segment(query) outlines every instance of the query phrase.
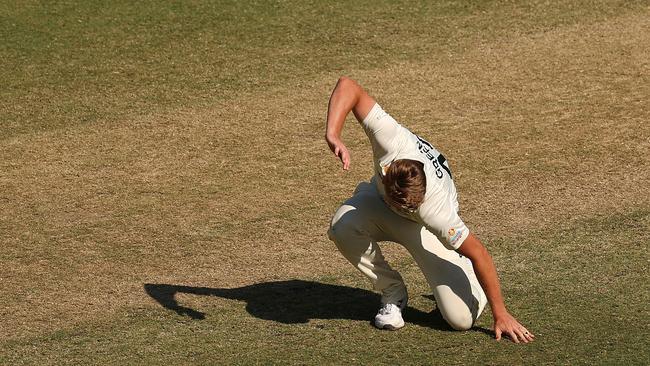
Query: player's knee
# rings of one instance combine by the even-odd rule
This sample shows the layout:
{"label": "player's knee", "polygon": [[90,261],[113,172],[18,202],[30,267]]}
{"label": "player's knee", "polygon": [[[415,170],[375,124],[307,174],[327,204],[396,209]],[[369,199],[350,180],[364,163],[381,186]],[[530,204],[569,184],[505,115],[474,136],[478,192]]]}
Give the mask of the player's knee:
{"label": "player's knee", "polygon": [[346,242],[346,238],[348,238],[355,233],[354,227],[345,221],[337,221],[332,223],[332,224],[328,231],[328,235],[329,239],[336,243]]}
{"label": "player's knee", "polygon": [[355,219],[354,207],[346,205],[343,205],[338,209],[333,218],[328,232],[328,237],[335,242],[343,242],[348,237],[358,232],[358,226]]}
{"label": "player's knee", "polygon": [[468,311],[452,311],[450,312],[441,312],[443,317],[448,324],[455,330],[462,331],[469,330],[473,326],[474,320],[471,313]]}

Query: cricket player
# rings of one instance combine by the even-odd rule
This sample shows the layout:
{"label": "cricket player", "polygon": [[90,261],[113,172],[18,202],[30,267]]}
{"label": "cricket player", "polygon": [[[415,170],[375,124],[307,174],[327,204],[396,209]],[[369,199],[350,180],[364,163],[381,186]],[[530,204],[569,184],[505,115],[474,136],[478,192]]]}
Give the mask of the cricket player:
{"label": "cricket player", "polygon": [[380,292],[382,305],[374,320],[375,326],[381,329],[397,330],[405,325],[401,314],[407,306],[408,294],[403,279],[383,258],[378,242],[392,241],[403,245],[413,257],[429,283],[441,314],[451,327],[457,330],[470,329],[488,302],[493,313],[495,337],[499,341],[504,334],[516,343],[533,341],[534,336],[508,312],[505,306],[493,260],[484,246],[459,217],[457,195],[450,167],[445,157],[427,141],[411,132],[388,115],[364,89],[350,78],[341,77],[331,95],[327,112],[326,140],[332,152],[341,160],[344,171],[350,168],[350,155],[340,136],[348,113],[352,111],[371,141],[375,172],[370,182],[360,182],[352,196],[335,212],[328,235],[345,257],[370,279],[375,289]]}

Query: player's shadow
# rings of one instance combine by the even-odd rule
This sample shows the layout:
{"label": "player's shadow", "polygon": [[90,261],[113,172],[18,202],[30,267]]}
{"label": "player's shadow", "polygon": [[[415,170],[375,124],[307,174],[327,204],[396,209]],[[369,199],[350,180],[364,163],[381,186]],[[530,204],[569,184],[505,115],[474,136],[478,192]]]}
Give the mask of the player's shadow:
{"label": "player's shadow", "polygon": [[[164,307],[184,316],[199,320],[205,318],[205,313],[182,305],[176,300],[175,295],[179,293],[207,296],[213,296],[247,302],[246,310],[255,317],[287,324],[306,323],[311,319],[332,319],[371,320],[380,304],[380,295],[363,289],[299,280],[260,283],[233,289],[183,286],[166,284],[145,284],[144,288],[147,294]],[[411,323],[442,330],[452,330],[437,311],[427,313],[409,306],[404,315],[405,321]],[[489,333],[489,331],[482,328],[473,329]]]}

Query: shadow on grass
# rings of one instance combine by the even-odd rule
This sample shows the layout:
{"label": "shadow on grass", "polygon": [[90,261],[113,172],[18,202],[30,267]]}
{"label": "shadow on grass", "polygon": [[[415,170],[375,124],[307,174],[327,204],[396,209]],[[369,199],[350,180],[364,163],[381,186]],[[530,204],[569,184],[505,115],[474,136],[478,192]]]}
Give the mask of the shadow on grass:
{"label": "shadow on grass", "polygon": [[[174,298],[177,293],[219,297],[247,302],[246,309],[250,314],[258,318],[287,324],[306,323],[311,319],[331,319],[370,320],[380,305],[380,296],[368,290],[301,280],[268,282],[230,289],[185,286],[164,284],[145,284],[144,288],[147,294],[163,306],[181,315],[200,320],[205,318],[205,313],[183,306]],[[427,313],[409,306],[403,315],[406,322],[441,330],[452,330],[437,311]],[[493,334],[487,329],[475,327],[473,330]]]}

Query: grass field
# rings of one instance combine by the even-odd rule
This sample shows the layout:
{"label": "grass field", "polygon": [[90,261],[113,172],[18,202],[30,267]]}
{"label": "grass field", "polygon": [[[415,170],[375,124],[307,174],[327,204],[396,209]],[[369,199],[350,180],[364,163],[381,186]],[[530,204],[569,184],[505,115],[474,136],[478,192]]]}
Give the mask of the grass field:
{"label": "grass field", "polygon": [[[8,1],[0,1],[0,282],[0,365],[135,364],[650,364],[650,104],[650,1],[381,1],[309,2],[295,1]],[[407,280],[411,299],[405,317],[408,326],[397,332],[378,331],[370,325],[380,299],[325,236],[332,213],[372,171],[369,142],[351,118],[343,135],[352,155],[352,170],[344,173],[322,139],[328,96],[340,74],[354,77],[397,119],[435,144],[451,161],[465,222],[485,242],[496,261],[509,310],[538,336],[528,346],[494,341],[489,310],[469,332],[451,332],[437,314],[426,282],[406,251],[388,242],[384,253]]]}

